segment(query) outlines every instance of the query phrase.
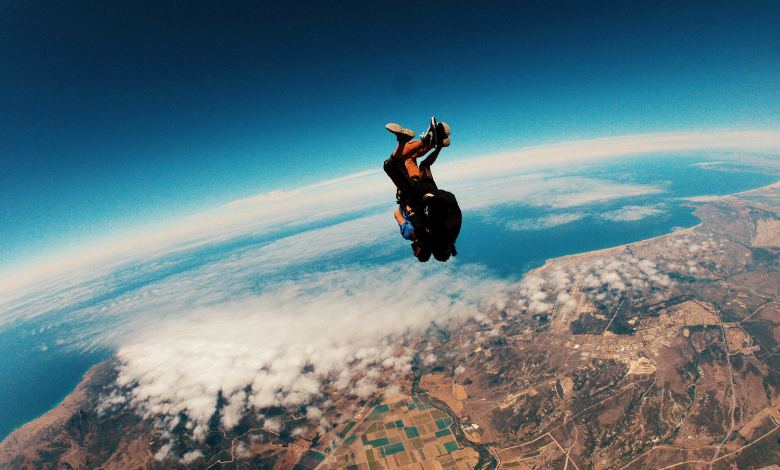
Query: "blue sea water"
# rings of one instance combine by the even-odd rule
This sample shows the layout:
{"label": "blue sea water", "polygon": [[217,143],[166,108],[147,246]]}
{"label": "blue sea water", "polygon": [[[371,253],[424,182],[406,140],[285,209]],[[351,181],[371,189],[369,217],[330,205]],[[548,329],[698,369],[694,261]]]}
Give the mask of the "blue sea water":
{"label": "blue sea water", "polygon": [[[458,262],[483,264],[495,276],[516,280],[529,270],[542,265],[547,259],[629,243],[669,233],[677,228],[694,226],[699,222],[685,198],[707,195],[724,195],[764,186],[776,182],[779,177],[728,164],[698,165],[703,162],[716,162],[718,157],[711,154],[655,155],[566,169],[566,175],[637,184],[653,185],[661,190],[657,193],[562,209],[546,207],[517,205],[465,213],[463,227],[458,243]],[[68,337],[68,331],[44,318],[20,324],[0,332],[0,440],[22,424],[38,417],[55,406],[73,390],[90,367],[111,356],[114,351],[94,350],[88,352],[76,351],[60,343]],[[178,260],[170,272],[156,272],[147,276],[133,276],[107,296],[115,296],[155,282],[162,277],[203,264],[216,257],[227,256],[238,247],[269,243],[266,237],[233,241],[229,245],[192,252]],[[399,238],[397,248],[380,253],[360,252],[347,259],[321,261],[306,267],[307,271],[344,266],[354,262],[379,263],[410,258],[408,245]],[[500,222],[512,220],[540,220],[550,216],[576,213],[579,219],[551,227],[532,230],[513,230]],[[629,206],[657,208],[652,215],[636,220],[622,221],[606,220],[602,215]],[[94,302],[108,299],[105,295]]]}
{"label": "blue sea water", "polygon": [[[659,236],[697,225],[701,220],[692,214],[696,208],[685,199],[698,196],[720,196],[762,187],[777,182],[778,176],[736,166],[732,163],[718,164],[716,155],[655,155],[581,168],[571,173],[579,176],[597,178],[623,183],[653,185],[663,189],[660,193],[612,200],[565,210],[531,206],[519,206],[500,208],[489,214],[487,223],[484,214],[470,213],[464,215],[463,229],[458,241],[459,261],[484,264],[502,278],[517,279],[530,270],[542,266],[547,259],[613,247]],[[534,220],[553,214],[574,212],[584,216],[576,221],[538,230],[512,231],[494,222],[505,220]],[[628,205],[659,208],[659,214],[637,220],[621,221],[606,220],[599,216],[619,209]]]}
{"label": "blue sea water", "polygon": [[[109,351],[97,351],[83,352],[63,349],[57,346],[54,332],[50,329],[42,331],[36,329],[32,330],[28,324],[3,331],[0,335],[0,440],[22,425],[38,417],[58,404],[74,390],[85,374],[92,366],[109,358],[113,354]],[[58,339],[67,335],[56,335]]]}

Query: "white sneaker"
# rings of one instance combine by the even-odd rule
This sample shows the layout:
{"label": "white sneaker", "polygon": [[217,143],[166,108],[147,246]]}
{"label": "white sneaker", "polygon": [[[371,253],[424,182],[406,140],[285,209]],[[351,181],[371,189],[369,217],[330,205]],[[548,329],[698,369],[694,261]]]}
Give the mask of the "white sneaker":
{"label": "white sneaker", "polygon": [[411,130],[403,128],[399,125],[394,123],[390,123],[386,125],[386,129],[392,133],[395,134],[399,143],[401,142],[405,143],[410,141],[415,137],[415,133]]}

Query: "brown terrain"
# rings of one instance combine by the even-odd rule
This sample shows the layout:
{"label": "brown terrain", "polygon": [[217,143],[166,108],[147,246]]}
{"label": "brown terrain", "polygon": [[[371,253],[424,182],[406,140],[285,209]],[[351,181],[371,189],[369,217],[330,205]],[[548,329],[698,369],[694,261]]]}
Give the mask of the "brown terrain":
{"label": "brown terrain", "polygon": [[[508,293],[504,307],[485,310],[483,319],[471,321],[454,331],[432,330],[409,346],[419,352],[413,373],[397,381],[380,379],[381,392],[367,401],[329,389],[325,417],[341,424],[321,436],[302,410],[273,409],[262,412],[281,421],[279,432],[267,430],[251,415],[227,433],[214,418],[204,444],[190,443],[184,425],[176,429],[179,456],[197,449],[203,456],[188,463],[155,460],[163,445],[155,425],[125,408],[102,414],[97,406],[113,387],[115,363],[109,361],[93,368],[73,394],[56,409],[13,433],[0,446],[0,469],[241,468],[315,470],[376,470],[402,467],[416,470],[467,469],[772,469],[780,467],[780,281],[780,184],[696,205],[702,225],[636,244],[553,260],[526,276],[526,280]],[[566,273],[558,288],[537,296],[569,299],[570,308],[560,309],[551,301],[546,310],[523,299],[530,279],[551,286]],[[594,279],[593,273],[625,272],[645,273],[607,288]],[[438,359],[423,362],[432,351]]]}

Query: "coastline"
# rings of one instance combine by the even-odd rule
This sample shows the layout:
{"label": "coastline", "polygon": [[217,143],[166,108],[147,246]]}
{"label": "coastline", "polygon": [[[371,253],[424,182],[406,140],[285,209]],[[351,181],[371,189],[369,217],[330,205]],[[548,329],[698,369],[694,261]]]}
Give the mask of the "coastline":
{"label": "coastline", "polygon": [[[699,218],[699,223],[690,227],[660,235],[625,244],[594,250],[567,255],[546,259],[544,264],[525,273],[523,277],[529,274],[535,274],[541,272],[546,269],[552,264],[559,260],[570,258],[586,258],[610,251],[624,249],[634,245],[639,245],[648,243],[652,241],[671,236],[677,234],[690,232],[699,227],[704,223],[702,219],[698,217],[695,210],[693,215]],[[717,196],[717,198],[737,198],[742,195],[771,188],[780,188],[780,179],[777,182],[767,185],[743,191]],[[716,200],[701,202],[689,201],[688,204],[698,204],[699,206],[715,202]]]}
{"label": "coastline", "polygon": [[4,461],[6,456],[12,454],[14,443],[18,446],[23,442],[28,442],[32,439],[53,434],[81,409],[80,403],[87,398],[90,387],[94,384],[101,385],[108,378],[112,377],[111,372],[113,368],[112,362],[116,360],[113,356],[92,366],[84,375],[74,390],[70,393],[57,405],[39,417],[13,430],[0,444],[0,462]]}
{"label": "coastline", "polygon": [[[527,272],[524,276],[530,274],[535,274],[541,272],[557,261],[569,258],[586,258],[611,251],[625,249],[633,245],[638,245],[647,243],[656,240],[678,234],[692,231],[703,224],[703,222],[700,218],[700,222],[694,226],[675,231],[665,234],[652,237],[629,243],[601,249],[573,254],[547,259],[543,265]],[[771,186],[766,186],[761,188],[757,188],[751,191],[765,188]]]}

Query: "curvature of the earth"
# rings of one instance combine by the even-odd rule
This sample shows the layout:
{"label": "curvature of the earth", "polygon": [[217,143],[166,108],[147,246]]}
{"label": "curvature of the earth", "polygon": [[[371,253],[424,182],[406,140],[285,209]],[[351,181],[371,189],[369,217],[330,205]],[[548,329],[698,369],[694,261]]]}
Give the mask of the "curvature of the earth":
{"label": "curvature of the earth", "polygon": [[[756,173],[777,174],[778,136],[726,134],[686,139],[652,136],[533,150],[526,160],[506,156],[441,166],[441,185],[457,193],[467,218],[454,263],[421,265],[414,263],[393,227],[390,185],[378,173],[295,192],[272,194],[236,203],[153,239],[109,251],[83,269],[3,291],[2,317],[5,327],[41,331],[53,351],[59,338],[78,351],[103,346],[116,351],[116,358],[93,370],[79,390],[45,420],[22,429],[0,444],[0,463],[13,468],[129,468],[291,468],[448,468],[651,468],[760,467],[775,464],[777,387],[774,326],[780,322],[777,236],[779,189],[774,187],[724,198],[711,197],[756,185]],[[553,260],[520,278],[528,269],[555,255],[616,246],[625,241],[631,245]],[[702,224],[642,243],[679,225],[694,225],[693,206]],[[551,157],[579,152],[588,160],[556,161]]]}

